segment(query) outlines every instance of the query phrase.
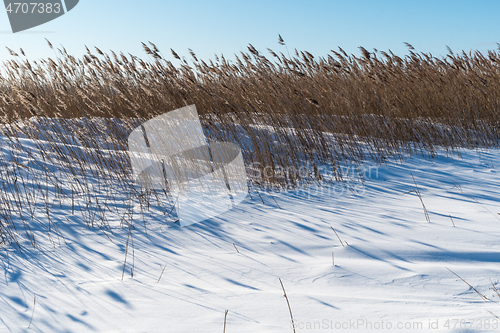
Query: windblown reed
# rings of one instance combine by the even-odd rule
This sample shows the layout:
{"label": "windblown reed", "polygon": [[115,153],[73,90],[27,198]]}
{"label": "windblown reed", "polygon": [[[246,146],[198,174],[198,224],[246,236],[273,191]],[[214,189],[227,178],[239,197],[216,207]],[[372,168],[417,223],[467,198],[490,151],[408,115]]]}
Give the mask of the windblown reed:
{"label": "windblown reed", "polygon": [[[128,54],[90,50],[81,58],[72,57],[64,48],[54,49],[58,57],[32,61],[10,49],[13,59],[5,62],[0,77],[0,120],[2,124],[2,144],[8,148],[0,162],[0,243],[16,241],[13,217],[20,216],[29,239],[36,247],[36,238],[31,228],[41,210],[46,217],[44,228],[62,238],[53,219],[54,198],[60,201],[60,207],[71,207],[72,215],[79,212],[89,227],[99,227],[108,236],[109,226],[106,216],[111,212],[120,215],[120,220],[130,228],[133,222],[132,202],[139,201],[142,212],[149,209],[153,201],[167,217],[173,209],[162,197],[169,193],[145,192],[133,185],[126,146],[128,134],[145,120],[190,104],[197,105],[207,138],[237,143],[242,149],[251,186],[266,187],[295,187],[310,181],[339,180],[343,178],[341,164],[347,161],[361,163],[366,157],[382,161],[392,156],[397,158],[412,153],[434,154],[438,148],[449,149],[498,146],[500,135],[500,51],[491,51],[486,54],[475,52],[449,53],[444,59],[417,52],[409,45],[409,54],[401,58],[391,52],[361,50],[361,56],[349,55],[340,48],[325,57],[316,57],[306,51],[295,51],[292,56],[269,50],[269,58],[249,44],[248,52],[235,55],[231,61],[222,56],[206,61],[199,59],[191,49],[189,61],[171,49],[174,61],[167,60],[153,43],[143,44],[148,60]],[[117,204],[117,192],[130,194],[119,198],[124,204]],[[26,148],[24,139],[29,139],[32,146]],[[34,150],[38,156],[29,156]]]}

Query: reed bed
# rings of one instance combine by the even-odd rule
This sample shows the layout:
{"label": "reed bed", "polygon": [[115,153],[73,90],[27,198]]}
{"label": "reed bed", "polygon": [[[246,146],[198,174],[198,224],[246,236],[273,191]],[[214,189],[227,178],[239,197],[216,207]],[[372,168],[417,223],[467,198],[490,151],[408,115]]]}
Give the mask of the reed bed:
{"label": "reed bed", "polygon": [[292,188],[314,181],[339,181],[345,178],[341,165],[351,162],[361,164],[367,157],[381,162],[391,157],[400,158],[416,153],[433,155],[438,149],[497,147],[500,135],[500,52],[494,49],[486,54],[475,52],[449,53],[446,57],[438,58],[426,53],[418,53],[408,43],[408,55],[400,57],[390,52],[361,50],[360,56],[350,55],[340,49],[324,57],[316,57],[306,51],[295,51],[291,57],[268,49],[266,55],[249,44],[247,52],[236,55],[230,60],[221,55],[205,62],[189,50],[189,60],[170,50],[175,60],[169,61],[153,43],[143,44],[147,60],[128,54],[90,50],[79,59],[47,42],[57,56],[36,61],[29,61],[22,50],[10,50],[13,59],[5,61],[0,79],[0,121],[2,125],[2,154],[0,170],[0,243],[19,243],[16,236],[19,232],[14,220],[19,218],[32,245],[36,246],[35,232],[31,231],[35,222],[51,236],[63,237],[53,220],[55,199],[63,211],[81,214],[81,219],[90,227],[99,227],[108,236],[112,229],[107,222],[109,214],[117,214],[122,225],[129,229],[134,226],[134,210],[139,208],[143,218],[153,205],[157,213],[168,217],[171,208],[167,192],[145,191],[133,184],[127,152],[127,136],[137,125],[158,115],[191,104],[197,105],[207,138],[234,142],[242,148],[251,187]]}

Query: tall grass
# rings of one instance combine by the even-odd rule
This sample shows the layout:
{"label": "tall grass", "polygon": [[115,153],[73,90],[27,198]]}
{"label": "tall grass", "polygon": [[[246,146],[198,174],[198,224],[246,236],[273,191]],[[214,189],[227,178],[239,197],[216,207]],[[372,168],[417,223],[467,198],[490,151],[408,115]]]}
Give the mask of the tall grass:
{"label": "tall grass", "polygon": [[[30,226],[42,210],[49,224],[44,226],[49,233],[58,228],[51,224],[52,198],[59,198],[73,214],[81,212],[83,220],[91,227],[99,227],[105,232],[110,229],[106,221],[117,192],[129,194],[122,200],[140,203],[141,211],[149,209],[152,200],[161,205],[168,193],[145,192],[133,185],[126,144],[128,134],[143,121],[186,105],[196,104],[207,138],[237,142],[243,151],[251,186],[295,187],[305,182],[325,179],[325,164],[336,180],[343,178],[341,163],[349,160],[360,164],[367,156],[382,162],[389,157],[415,153],[434,154],[438,148],[450,149],[498,146],[500,135],[500,51],[489,51],[487,55],[476,52],[449,53],[446,57],[438,58],[426,53],[418,53],[409,45],[408,55],[401,57],[390,52],[361,50],[361,56],[349,55],[340,48],[325,57],[316,57],[306,51],[295,51],[291,57],[268,49],[265,55],[249,44],[247,52],[236,55],[230,60],[221,56],[209,61],[198,59],[191,50],[189,60],[170,50],[175,60],[170,62],[152,43],[143,44],[147,60],[128,54],[106,53],[97,48],[78,59],[62,48],[53,48],[57,56],[36,61],[29,61],[22,51],[10,50],[13,59],[5,62],[0,79],[0,117],[4,141],[9,143],[8,156],[1,159],[0,218],[0,242],[15,242],[17,231],[12,219],[21,215],[25,231],[35,247],[37,243]],[[134,221],[130,203],[125,210],[115,209],[129,229]],[[38,153],[37,157],[30,157],[33,148]],[[165,203],[164,214],[172,210]],[[26,138],[34,146],[26,148]]]}

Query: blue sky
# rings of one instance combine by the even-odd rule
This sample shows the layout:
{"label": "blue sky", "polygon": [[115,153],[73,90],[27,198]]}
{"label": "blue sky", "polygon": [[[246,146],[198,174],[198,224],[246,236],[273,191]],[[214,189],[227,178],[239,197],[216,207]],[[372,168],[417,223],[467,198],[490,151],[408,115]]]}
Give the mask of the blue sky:
{"label": "blue sky", "polygon": [[[456,0],[423,0],[343,1],[333,0],[289,1],[257,0],[248,1],[150,0],[80,0],[79,4],[67,14],[53,21],[24,32],[12,34],[6,12],[0,13],[0,44],[18,50],[21,46],[30,58],[53,57],[55,53],[46,46],[45,37],[57,46],[62,45],[72,54],[79,56],[85,52],[84,45],[96,46],[104,51],[113,50],[145,57],[140,41],[152,41],[158,46],[164,55],[170,57],[170,47],[181,55],[188,57],[188,48],[192,48],[197,55],[204,59],[213,58],[214,53],[230,56],[242,50],[250,43],[263,52],[268,47],[276,51],[286,51],[277,43],[278,33],[282,35],[291,52],[294,48],[308,51],[315,55],[326,56],[330,50],[340,46],[350,53],[359,54],[358,45],[368,49],[391,50],[397,54],[404,55],[407,49],[402,42],[409,42],[419,51],[430,52],[436,55],[446,54],[446,44],[455,51],[496,49],[500,38],[499,20],[500,0],[478,0],[474,1]],[[3,46],[0,50],[0,60],[12,58]]]}

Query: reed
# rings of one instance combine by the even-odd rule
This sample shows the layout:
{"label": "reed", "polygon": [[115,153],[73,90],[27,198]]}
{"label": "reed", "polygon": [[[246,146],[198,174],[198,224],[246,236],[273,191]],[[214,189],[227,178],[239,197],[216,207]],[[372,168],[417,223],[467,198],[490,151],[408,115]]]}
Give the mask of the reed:
{"label": "reed", "polygon": [[[150,213],[152,202],[159,213],[171,219],[173,207],[168,192],[140,189],[133,183],[127,151],[127,135],[143,122],[163,113],[191,104],[197,106],[207,138],[237,143],[243,152],[250,187],[260,195],[259,190],[295,188],[312,182],[339,181],[347,177],[340,166],[345,162],[361,163],[368,158],[381,162],[392,156],[397,159],[409,154],[435,154],[439,148],[453,152],[460,148],[497,147],[500,139],[500,51],[451,53],[441,58],[417,52],[410,46],[407,55],[401,57],[390,52],[361,50],[361,55],[349,55],[340,48],[323,57],[317,57],[306,51],[294,50],[291,55],[269,50],[268,56],[249,44],[248,50],[228,59],[221,55],[209,60],[201,60],[190,50],[190,61],[171,49],[172,60],[166,59],[153,43],[143,44],[147,59],[127,54],[88,49],[84,57],[75,57],[49,43],[56,53],[56,57],[33,61],[11,49],[12,59],[4,62],[0,77],[0,108],[1,142],[4,155],[0,162],[0,244],[19,243],[17,236],[24,232],[33,246],[37,247],[36,230],[42,229],[53,242],[63,237],[54,218],[54,199],[90,228],[99,228],[112,242],[112,229],[109,224],[109,214],[116,214],[123,227],[133,229],[136,216]],[[140,202],[141,212],[133,211],[134,202]],[[17,228],[13,217],[19,217],[21,222]]]}

